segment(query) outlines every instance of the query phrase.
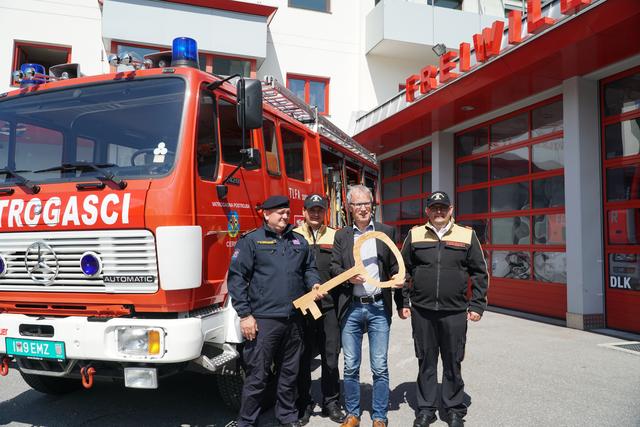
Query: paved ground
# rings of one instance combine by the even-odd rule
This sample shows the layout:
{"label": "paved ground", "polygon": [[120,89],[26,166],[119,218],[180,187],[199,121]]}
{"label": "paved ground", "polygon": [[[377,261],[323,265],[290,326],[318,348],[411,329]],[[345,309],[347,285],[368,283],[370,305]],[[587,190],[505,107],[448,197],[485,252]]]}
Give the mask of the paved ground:
{"label": "paved ground", "polygon": [[[584,332],[487,311],[482,321],[469,327],[467,354],[463,370],[470,405],[467,426],[621,426],[640,427],[640,356],[610,349],[599,345],[621,341],[610,336]],[[98,384],[93,390],[60,397],[45,396],[29,389],[16,372],[12,372],[8,377],[0,377],[0,425],[20,426],[29,425],[58,426],[224,426],[236,416],[221,405],[218,394],[209,377],[188,375],[166,381],[157,391],[125,390],[114,384]],[[410,324],[395,318],[392,327],[392,344],[390,350],[391,382],[391,398],[389,416],[391,426],[410,427],[414,417],[416,364],[410,332]],[[371,378],[366,357],[362,368],[363,426],[369,426]],[[310,426],[338,426],[317,415],[312,418]],[[276,425],[268,413],[262,419],[262,426]],[[314,394],[318,392],[318,381],[314,381]],[[445,426],[439,420],[434,426]],[[320,374],[316,368],[314,379]]]}

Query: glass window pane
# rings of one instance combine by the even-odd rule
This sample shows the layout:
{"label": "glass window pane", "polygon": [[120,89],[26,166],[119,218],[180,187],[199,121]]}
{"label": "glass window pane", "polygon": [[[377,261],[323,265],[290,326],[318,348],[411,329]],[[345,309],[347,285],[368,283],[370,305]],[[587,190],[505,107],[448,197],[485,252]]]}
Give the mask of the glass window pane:
{"label": "glass window pane", "polygon": [[635,200],[640,198],[640,165],[617,168],[611,168],[606,170],[606,180],[607,200],[612,201]]}
{"label": "glass window pane", "polygon": [[480,189],[471,191],[459,192],[457,195],[457,205],[455,208],[456,215],[461,215],[479,213],[484,213],[488,211],[488,189]]}
{"label": "glass window pane", "polygon": [[432,148],[431,144],[427,144],[423,149],[423,167],[431,167],[432,165]]}
{"label": "glass window pane", "polygon": [[617,115],[640,108],[640,72],[633,75],[628,76],[610,83],[606,84],[604,91],[605,116]]}
{"label": "glass window pane", "polygon": [[399,220],[400,208],[400,203],[393,203],[389,204],[382,204],[382,216],[384,222],[393,222]]}
{"label": "glass window pane", "polygon": [[394,159],[382,161],[382,166],[383,178],[389,178],[401,174],[401,162],[399,157]]}
{"label": "glass window pane", "polygon": [[503,146],[528,139],[529,135],[528,113],[524,113],[491,125],[491,147],[493,148]]}
{"label": "glass window pane", "polygon": [[533,209],[544,208],[559,207],[565,205],[564,188],[564,175],[544,179],[536,180],[532,182]]}
{"label": "glass window pane", "polygon": [[534,137],[562,130],[563,128],[563,106],[562,101],[556,101],[558,102],[543,106],[532,111],[532,137]]}
{"label": "glass window pane", "polygon": [[309,83],[309,95],[310,93],[309,105],[313,106],[317,106],[319,113],[326,113],[325,96],[325,91],[326,83],[318,81],[310,80]]}
{"label": "glass window pane", "polygon": [[636,244],[640,243],[640,209],[620,209],[610,210],[608,213],[608,243],[613,245]]}
{"label": "glass window pane", "polygon": [[301,181],[305,179],[304,165],[305,147],[305,137],[289,130],[288,128],[281,127],[281,134],[286,174],[290,178],[296,179]]}
{"label": "glass window pane", "polygon": [[488,157],[484,157],[463,163],[457,165],[457,185],[460,186],[485,182],[488,180]]}
{"label": "glass window pane", "polygon": [[427,172],[422,175],[423,179],[422,190],[423,193],[428,193],[432,192],[432,176],[431,172]]}
{"label": "glass window pane", "polygon": [[499,179],[512,177],[527,174],[529,173],[529,151],[527,147],[523,147],[518,149],[498,154],[491,156],[491,179]]}
{"label": "glass window pane", "polygon": [[329,12],[328,6],[328,2],[331,0],[289,0],[289,7],[301,8],[319,11],[323,11]]}
{"label": "glass window pane", "polygon": [[209,91],[201,91],[200,95],[197,128],[197,153],[196,153],[199,176],[206,180],[215,180],[217,177],[217,169],[219,158],[219,154],[216,127],[216,105],[214,96]]}
{"label": "glass window pane", "polygon": [[509,251],[493,251],[491,254],[492,273],[490,274],[494,277],[528,280],[531,279],[531,260],[529,252]]}
{"label": "glass window pane", "polygon": [[491,228],[492,242],[493,244],[514,245],[521,245],[530,244],[530,230],[529,217],[511,217],[509,218],[496,218],[492,219]]}
{"label": "glass window pane", "polygon": [[305,95],[305,80],[292,78],[288,78],[287,86],[299,99],[306,102]]}
{"label": "glass window pane", "polygon": [[422,201],[423,200],[419,199],[412,200],[401,202],[401,219],[418,219],[422,217]]}
{"label": "glass window pane", "polygon": [[[56,130],[29,124],[17,123],[16,128],[15,170],[19,170],[32,171],[61,165],[63,152],[63,134]],[[47,179],[61,176],[61,171],[52,171],[37,174],[38,179]],[[17,179],[9,175],[5,175],[5,182],[12,182]]]}
{"label": "glass window pane", "polygon": [[614,288],[640,291],[640,256],[637,254],[614,253],[609,255],[609,287]]}
{"label": "glass window pane", "polygon": [[616,123],[605,127],[605,147],[607,159],[623,156],[630,156],[640,154],[640,118]]}
{"label": "glass window pane", "polygon": [[6,168],[8,163],[9,141],[10,136],[11,132],[11,126],[9,121],[0,120],[0,168]]}
{"label": "glass window pane", "polygon": [[532,146],[532,172],[546,171],[565,167],[564,166],[564,153],[563,146],[564,148],[563,139],[556,139],[538,144]]}
{"label": "glass window pane", "polygon": [[484,127],[456,136],[456,157],[461,157],[473,154],[484,152],[488,150],[488,127]]}
{"label": "glass window pane", "polygon": [[397,198],[401,196],[400,189],[400,181],[392,181],[394,182],[389,182],[382,184],[382,189],[383,195],[382,193],[383,200],[387,200]]}
{"label": "glass window pane", "polygon": [[485,244],[488,243],[488,220],[464,220],[457,222],[461,225],[471,227],[475,232],[481,244]]}
{"label": "glass window pane", "polygon": [[563,245],[566,243],[566,220],[564,214],[552,214],[550,215],[544,215],[534,216],[534,225],[533,229],[534,235],[534,244]]}
{"label": "glass window pane", "polygon": [[421,175],[416,175],[402,179],[401,183],[402,191],[402,197],[418,194],[421,192]]}
{"label": "glass window pane", "polygon": [[566,284],[566,254],[563,252],[534,252],[534,280],[544,282],[561,283]]}
{"label": "glass window pane", "polygon": [[422,166],[422,155],[421,151],[415,151],[409,153],[402,156],[402,172],[403,174],[411,172],[421,168]]}
{"label": "glass window pane", "polygon": [[95,141],[90,139],[79,137],[76,143],[76,161],[92,162],[94,157],[95,151]]}
{"label": "glass window pane", "polygon": [[213,58],[213,73],[218,75],[227,76],[238,74],[244,77],[250,77],[251,71],[251,61],[248,60],[234,59],[217,56]]}
{"label": "glass window pane", "polygon": [[492,187],[491,192],[491,208],[492,212],[511,211],[518,210],[529,209],[529,182],[521,182],[519,183],[509,184],[500,186]]}
{"label": "glass window pane", "polygon": [[268,173],[275,175],[281,175],[277,139],[275,125],[271,120],[263,120],[263,137],[265,149],[265,154]]}

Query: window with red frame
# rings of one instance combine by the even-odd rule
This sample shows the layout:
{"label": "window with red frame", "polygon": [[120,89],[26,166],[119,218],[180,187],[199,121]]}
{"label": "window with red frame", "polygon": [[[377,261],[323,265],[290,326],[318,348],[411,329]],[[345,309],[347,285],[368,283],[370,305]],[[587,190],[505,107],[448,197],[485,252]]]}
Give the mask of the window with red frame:
{"label": "window with red frame", "polygon": [[543,282],[566,284],[563,129],[562,100],[556,98],[457,134],[455,138],[456,160],[456,195],[455,214],[457,222],[473,228],[484,248],[490,255],[490,273],[493,278],[522,281],[532,284]]}
{"label": "window with red frame", "polygon": [[287,74],[287,88],[291,90],[296,96],[303,100],[308,104],[317,107],[320,114],[325,115],[329,114],[329,78],[328,78]]}
{"label": "window with red frame", "polygon": [[382,182],[381,188],[382,192],[382,217],[384,222],[397,228],[396,235],[398,243],[402,242],[412,227],[426,222],[424,211],[425,207],[424,202],[432,190],[431,185],[432,173],[431,150],[431,143],[423,147],[403,153],[381,162]]}
{"label": "window with red frame", "polygon": [[18,70],[22,64],[29,63],[35,63],[45,66],[45,74],[48,74],[50,66],[71,62],[71,48],[62,46],[47,44],[27,42],[20,42],[16,41],[14,44],[13,70]]}
{"label": "window with red frame", "polygon": [[636,332],[640,332],[640,321],[635,315],[640,299],[640,67],[608,78],[601,82],[601,127],[605,232],[605,294],[607,323],[609,327]]}
{"label": "window with red frame", "polygon": [[[245,77],[255,77],[256,64],[256,60],[229,56],[199,53],[199,69],[211,73],[222,76],[226,76],[235,74],[239,74]],[[121,56],[127,53],[132,53],[136,59],[142,60],[145,55],[162,51],[170,50],[171,47],[156,46],[114,42],[111,50]],[[133,67],[127,66],[119,66],[119,69],[132,71]]]}

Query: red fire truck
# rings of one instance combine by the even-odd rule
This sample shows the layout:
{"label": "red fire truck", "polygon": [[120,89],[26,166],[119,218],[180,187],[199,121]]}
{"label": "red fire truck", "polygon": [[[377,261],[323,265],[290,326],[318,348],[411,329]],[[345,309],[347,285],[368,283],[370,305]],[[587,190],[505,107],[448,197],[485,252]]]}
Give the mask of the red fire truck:
{"label": "red fire truck", "polygon": [[[38,64],[25,64],[13,75],[22,87],[0,95],[0,226],[0,375],[15,367],[31,387],[44,393],[66,393],[101,379],[119,379],[132,388],[157,388],[160,378],[189,369],[216,374],[222,397],[228,404],[236,405],[243,374],[238,349],[242,341],[224,282],[230,257],[241,233],[262,225],[256,206],[272,193],[289,195],[295,219],[301,219],[303,198],[314,191],[326,194],[332,203],[328,220],[336,227],[347,222],[342,204],[347,184],[362,183],[376,189],[377,171],[375,157],[273,79],[258,80],[223,78],[198,70],[196,42],[183,38],[174,40],[173,50],[138,59],[130,55],[109,57],[115,72],[85,78],[72,63],[51,67],[47,76]],[[134,66],[130,71],[117,71],[124,63]]]}

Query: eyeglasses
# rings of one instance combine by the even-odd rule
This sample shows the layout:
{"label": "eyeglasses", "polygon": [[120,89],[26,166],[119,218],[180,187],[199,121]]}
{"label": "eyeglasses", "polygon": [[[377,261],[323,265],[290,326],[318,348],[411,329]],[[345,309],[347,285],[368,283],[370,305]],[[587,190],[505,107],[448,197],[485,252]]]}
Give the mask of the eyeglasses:
{"label": "eyeglasses", "polygon": [[372,202],[364,202],[360,203],[349,203],[349,205],[357,209],[364,208],[369,208],[372,206]]}

